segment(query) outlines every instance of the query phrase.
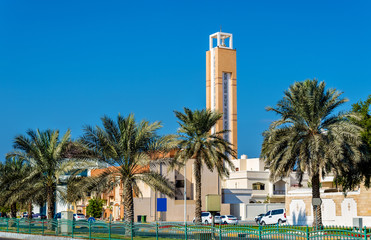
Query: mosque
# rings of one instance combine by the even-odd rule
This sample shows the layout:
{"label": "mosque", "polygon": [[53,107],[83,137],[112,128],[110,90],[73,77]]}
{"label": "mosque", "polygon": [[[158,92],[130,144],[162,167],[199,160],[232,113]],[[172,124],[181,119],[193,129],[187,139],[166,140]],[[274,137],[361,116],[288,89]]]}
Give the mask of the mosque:
{"label": "mosque", "polygon": [[[308,175],[304,176],[302,183],[303,187],[300,187],[293,172],[289,177],[273,182],[269,181],[269,171],[265,169],[264,162],[258,158],[248,158],[243,154],[240,159],[233,159],[235,168],[228,179],[220,179],[216,171],[212,172],[203,167],[202,174],[202,210],[205,210],[205,196],[209,194],[216,194],[221,196],[221,214],[232,214],[242,220],[253,220],[254,216],[272,209],[285,208],[289,224],[310,225],[313,220],[313,208],[311,204],[311,190],[308,186]],[[237,136],[237,74],[236,51],[233,47],[233,35],[229,33],[217,32],[209,36],[209,49],[206,53],[206,108],[223,113],[223,118],[213,127],[212,132],[220,131],[226,129],[231,130],[225,134],[224,138],[229,140],[233,145],[236,152],[238,151]],[[166,166],[158,170],[170,180],[174,182],[178,190],[175,199],[171,199],[153,190],[144,183],[139,184],[142,193],[142,197],[134,197],[134,208],[135,220],[139,216],[146,216],[147,221],[193,221],[195,209],[195,180],[193,172],[193,160],[189,159],[184,169],[167,172]],[[366,225],[371,225],[371,214],[368,205],[371,191],[361,187],[345,196],[341,192],[333,182],[333,177],[329,176],[321,180],[322,212],[324,225],[351,225],[352,218],[362,217]],[[110,217],[114,220],[122,220],[124,211],[122,196],[122,188],[118,186],[110,192],[101,196],[106,202],[103,215],[106,219]],[[79,213],[86,213],[87,199],[71,204],[57,203],[56,212],[68,210]],[[166,211],[157,211],[157,198],[166,199]],[[88,175],[93,176],[100,173],[101,169],[89,170]]]}

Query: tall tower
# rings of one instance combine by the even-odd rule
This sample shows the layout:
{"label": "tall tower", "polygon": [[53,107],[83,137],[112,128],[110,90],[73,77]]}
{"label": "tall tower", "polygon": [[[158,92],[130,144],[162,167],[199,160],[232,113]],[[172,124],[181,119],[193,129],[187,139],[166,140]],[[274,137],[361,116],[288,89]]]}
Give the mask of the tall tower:
{"label": "tall tower", "polygon": [[[209,51],[206,52],[206,108],[223,113],[223,117],[215,126],[212,130],[214,132],[225,130],[230,130],[230,132],[225,134],[223,137],[233,144],[235,150],[237,153],[237,100],[236,77],[236,51],[233,47],[233,36],[229,33],[218,32],[209,36]],[[214,43],[216,39],[216,44]]]}

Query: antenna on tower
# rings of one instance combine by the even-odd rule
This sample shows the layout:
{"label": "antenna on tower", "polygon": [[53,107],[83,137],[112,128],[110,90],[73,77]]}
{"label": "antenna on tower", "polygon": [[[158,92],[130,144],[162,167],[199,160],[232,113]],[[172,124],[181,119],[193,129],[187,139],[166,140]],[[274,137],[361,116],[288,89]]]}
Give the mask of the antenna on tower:
{"label": "antenna on tower", "polygon": [[222,25],[220,25],[220,32],[222,32]]}

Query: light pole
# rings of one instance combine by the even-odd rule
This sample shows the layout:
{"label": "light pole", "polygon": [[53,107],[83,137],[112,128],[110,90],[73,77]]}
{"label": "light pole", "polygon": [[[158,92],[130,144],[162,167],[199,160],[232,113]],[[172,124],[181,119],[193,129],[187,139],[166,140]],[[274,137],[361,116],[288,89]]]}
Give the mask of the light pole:
{"label": "light pole", "polygon": [[187,162],[184,167],[184,224],[186,224],[187,220],[187,205],[186,207],[187,201],[187,186],[186,171],[186,166]]}

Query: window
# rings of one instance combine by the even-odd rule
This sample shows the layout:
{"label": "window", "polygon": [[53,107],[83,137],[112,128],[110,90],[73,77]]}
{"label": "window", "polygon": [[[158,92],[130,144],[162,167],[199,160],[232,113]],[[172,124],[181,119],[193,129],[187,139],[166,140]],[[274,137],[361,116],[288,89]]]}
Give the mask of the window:
{"label": "window", "polygon": [[284,213],[284,210],[283,209],[280,209],[276,210],[272,210],[272,215],[284,214],[282,213]]}
{"label": "window", "polygon": [[253,186],[253,190],[265,190],[265,184],[261,183],[257,182],[259,183],[254,183]]}
{"label": "window", "polygon": [[270,216],[271,211],[269,211],[264,215],[266,216]]}
{"label": "window", "polygon": [[177,188],[184,188],[184,180],[176,180],[176,185],[175,183],[176,187]]}

